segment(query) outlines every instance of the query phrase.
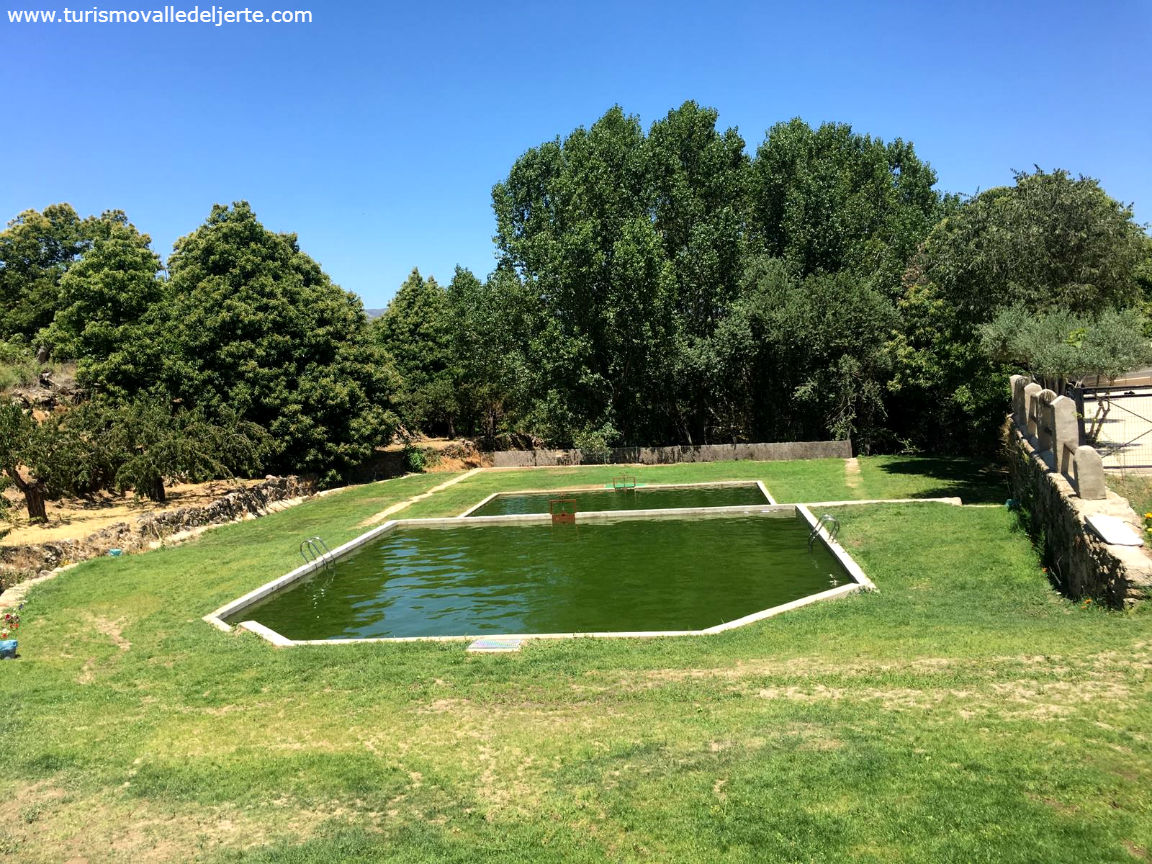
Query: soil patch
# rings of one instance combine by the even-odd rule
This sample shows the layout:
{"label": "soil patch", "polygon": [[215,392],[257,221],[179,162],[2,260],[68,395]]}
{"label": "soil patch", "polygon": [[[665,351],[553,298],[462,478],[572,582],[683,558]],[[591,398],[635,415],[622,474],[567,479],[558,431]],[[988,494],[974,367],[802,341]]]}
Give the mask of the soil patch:
{"label": "soil patch", "polygon": [[0,541],[3,545],[12,546],[43,543],[65,539],[80,539],[117,523],[130,522],[141,516],[187,507],[205,506],[233,491],[250,487],[264,481],[257,479],[235,479],[197,484],[177,484],[166,489],[167,501],[160,503],[137,497],[131,491],[119,496],[103,493],[88,499],[79,498],[48,502],[49,521],[43,525],[29,524],[23,506],[23,497],[16,488],[5,490],[4,496],[9,502],[8,519],[4,524],[11,526]]}

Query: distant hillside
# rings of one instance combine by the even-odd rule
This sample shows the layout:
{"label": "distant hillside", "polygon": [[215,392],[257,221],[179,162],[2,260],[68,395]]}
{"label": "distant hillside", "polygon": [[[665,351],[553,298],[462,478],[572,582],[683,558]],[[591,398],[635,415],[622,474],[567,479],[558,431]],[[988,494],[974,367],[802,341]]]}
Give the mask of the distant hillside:
{"label": "distant hillside", "polygon": [[367,316],[370,320],[379,317],[385,313],[386,309],[382,308],[376,309],[365,309]]}

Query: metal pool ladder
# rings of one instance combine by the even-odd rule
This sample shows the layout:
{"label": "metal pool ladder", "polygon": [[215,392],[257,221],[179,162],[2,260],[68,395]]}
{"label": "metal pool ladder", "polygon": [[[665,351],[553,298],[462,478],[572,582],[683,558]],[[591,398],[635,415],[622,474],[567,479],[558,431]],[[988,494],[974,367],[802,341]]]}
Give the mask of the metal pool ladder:
{"label": "metal pool ladder", "polygon": [[840,524],[836,518],[830,514],[826,513],[819,517],[815,526],[811,530],[808,542],[808,548],[810,552],[816,539],[819,535],[821,527],[826,527],[830,541],[836,541],[840,528]]}
{"label": "metal pool ladder", "polygon": [[326,570],[332,565],[330,559],[323,556],[330,556],[331,552],[325,542],[318,536],[314,536],[304,540],[299,545],[299,553],[306,563],[311,563],[316,560],[322,559]]}

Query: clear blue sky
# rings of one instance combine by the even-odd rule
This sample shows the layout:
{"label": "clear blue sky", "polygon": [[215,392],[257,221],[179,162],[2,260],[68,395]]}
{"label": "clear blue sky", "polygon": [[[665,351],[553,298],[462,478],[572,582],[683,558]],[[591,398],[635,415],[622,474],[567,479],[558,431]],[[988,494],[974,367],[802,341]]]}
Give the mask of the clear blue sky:
{"label": "clear blue sky", "polygon": [[[311,25],[9,24],[8,9],[64,9],[53,0],[0,0],[0,52],[5,70],[0,142],[0,219],[65,200],[83,214],[123,208],[165,258],[176,238],[198,227],[214,203],[247,198],[268,228],[298,233],[301,245],[345,288],[359,293],[369,307],[384,305],[413,266],[447,281],[458,262],[483,277],[495,264],[490,191],[524,150],[594,121],[615,103],[648,124],[689,98],[719,110],[721,127],[736,126],[753,152],[771,124],[798,115],[813,124],[833,119],[886,139],[902,136],[936,169],[944,190],[968,193],[1011,181],[1012,169],[1060,168],[1097,177],[1112,196],[1135,205],[1138,221],[1152,222],[1152,4],[1146,0],[1087,2],[794,2],[377,3],[280,0],[261,9],[311,8]],[[113,0],[102,9],[153,8],[154,0]]]}

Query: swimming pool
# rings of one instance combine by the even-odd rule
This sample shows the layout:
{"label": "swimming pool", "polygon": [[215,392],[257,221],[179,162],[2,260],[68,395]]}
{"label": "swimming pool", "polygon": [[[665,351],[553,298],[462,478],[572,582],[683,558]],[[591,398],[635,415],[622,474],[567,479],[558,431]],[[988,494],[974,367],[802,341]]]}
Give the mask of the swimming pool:
{"label": "swimming pool", "polygon": [[574,512],[639,510],[644,509],[674,509],[769,504],[775,503],[760,482],[727,482],[706,484],[622,486],[618,488],[566,489],[539,491],[495,493],[461,515],[476,517],[549,513],[552,501],[569,501]]}
{"label": "swimming pool", "polygon": [[804,603],[871,586],[859,568],[822,532],[813,537],[816,521],[802,505],[764,505],[713,509],[582,513],[577,523],[557,525],[546,514],[462,519],[413,519],[387,523],[327,556],[260,588],[207,617],[219,626],[241,624],[280,644],[382,640],[466,638],[489,635],[670,635],[718,632]]}

